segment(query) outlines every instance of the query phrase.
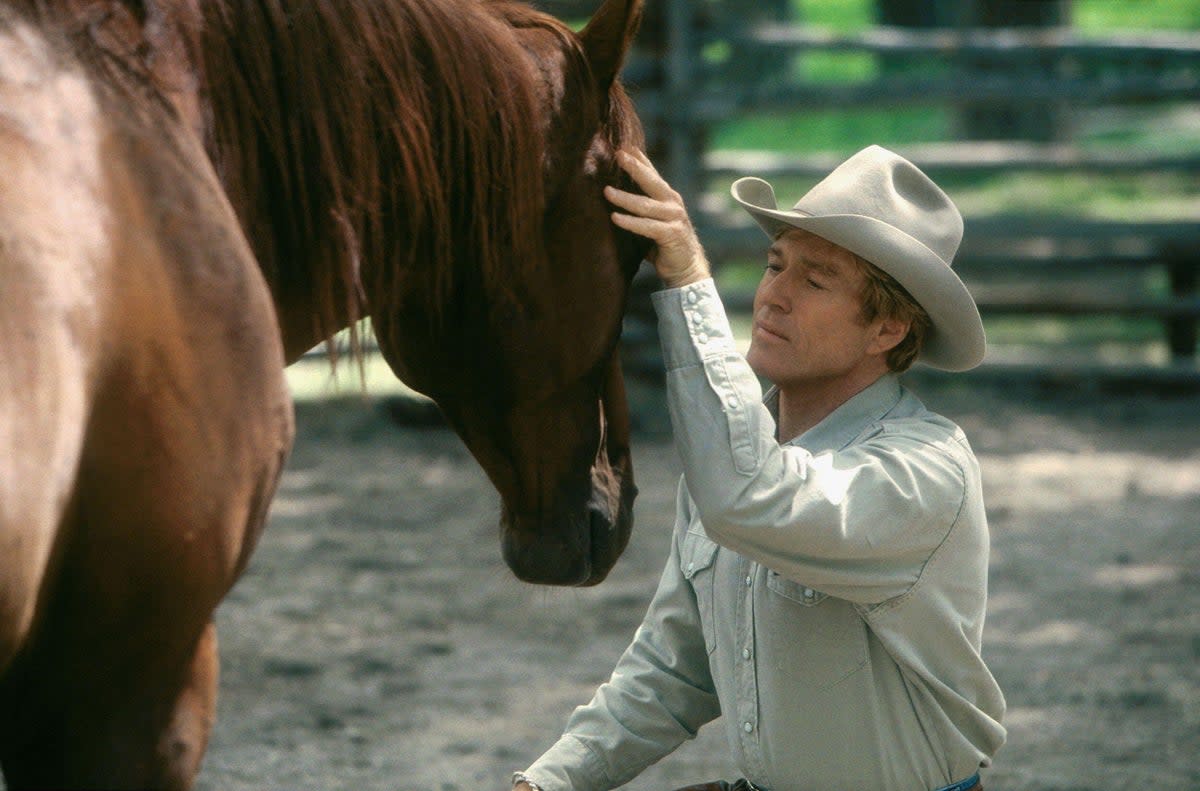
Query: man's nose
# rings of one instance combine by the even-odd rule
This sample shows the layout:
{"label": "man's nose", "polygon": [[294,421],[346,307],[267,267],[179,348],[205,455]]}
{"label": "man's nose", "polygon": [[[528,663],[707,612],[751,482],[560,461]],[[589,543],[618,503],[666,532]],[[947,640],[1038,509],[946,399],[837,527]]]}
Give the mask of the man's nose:
{"label": "man's nose", "polygon": [[786,313],[790,311],[791,301],[786,284],[788,272],[784,270],[772,278],[762,280],[759,287],[759,305],[768,306]]}

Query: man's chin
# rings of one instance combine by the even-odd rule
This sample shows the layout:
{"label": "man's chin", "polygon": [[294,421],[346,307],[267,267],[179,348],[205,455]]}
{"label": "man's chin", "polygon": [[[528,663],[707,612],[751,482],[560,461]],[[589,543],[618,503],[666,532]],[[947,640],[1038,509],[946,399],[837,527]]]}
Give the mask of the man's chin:
{"label": "man's chin", "polygon": [[752,342],[745,359],[755,375],[770,382],[775,383],[783,373],[782,368],[778,361],[772,359],[772,355],[757,348]]}

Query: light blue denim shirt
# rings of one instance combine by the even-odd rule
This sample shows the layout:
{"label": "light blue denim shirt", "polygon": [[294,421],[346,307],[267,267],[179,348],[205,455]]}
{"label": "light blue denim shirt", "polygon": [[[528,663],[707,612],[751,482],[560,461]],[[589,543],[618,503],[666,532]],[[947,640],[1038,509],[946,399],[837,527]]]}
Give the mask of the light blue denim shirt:
{"label": "light blue denim shirt", "polygon": [[524,773],[546,791],[601,791],[627,782],[720,715],[733,756],[748,780],[770,791],[854,789],[928,791],[971,776],[1004,744],[1004,698],[980,655],[987,587],[988,535],[977,460],[958,426],[929,411],[890,374],[852,398],[812,429],[782,447],[775,439],[774,396],[763,399],[758,381],[736,348],[714,283],[709,280],[654,294],[668,376],[668,399],[683,469],[671,554],[645,618],[607,683],[573,713],[561,739]]}

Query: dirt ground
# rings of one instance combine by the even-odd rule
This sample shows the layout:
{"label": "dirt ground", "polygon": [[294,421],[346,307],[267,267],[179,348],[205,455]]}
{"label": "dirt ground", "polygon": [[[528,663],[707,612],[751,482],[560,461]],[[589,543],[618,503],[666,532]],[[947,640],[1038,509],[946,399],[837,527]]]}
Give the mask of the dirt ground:
{"label": "dirt ground", "polygon": [[[204,791],[287,789],[508,789],[507,774],[526,765],[556,738],[568,714],[603,681],[639,623],[666,557],[679,464],[668,435],[644,435],[634,444],[639,496],[634,540],[607,582],[589,590],[550,590],[521,585],[504,568],[497,539],[497,498],[458,440],[443,428],[396,427],[378,404],[325,404],[298,407],[299,436],[264,538],[248,572],[219,611],[223,664],[219,718],[198,787]],[[928,382],[917,388],[929,405],[963,424],[982,461],[993,540],[990,605],[984,654],[1007,695],[1009,742],[984,777],[988,790],[1200,789],[1200,423],[1200,396],[1115,393],[1077,387],[1038,389],[1025,385],[955,388]],[[640,791],[667,791],[688,783],[733,775],[717,725],[626,787]]]}

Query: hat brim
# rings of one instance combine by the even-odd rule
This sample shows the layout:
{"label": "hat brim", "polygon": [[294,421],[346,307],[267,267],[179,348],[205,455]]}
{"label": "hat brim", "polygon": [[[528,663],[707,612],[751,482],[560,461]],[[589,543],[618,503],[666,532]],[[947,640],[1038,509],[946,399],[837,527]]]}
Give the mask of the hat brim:
{"label": "hat brim", "polygon": [[[898,228],[869,216],[854,214],[817,216],[755,204],[748,197],[764,198],[763,181],[756,179],[741,179],[733,185],[732,195],[754,218],[767,235],[773,238],[786,228],[797,228],[811,232],[860,256],[895,278],[928,313],[933,325],[918,360],[926,364],[946,371],[964,371],[976,367],[983,359],[986,349],[985,331],[977,306],[966,287],[951,267],[927,246]],[[748,190],[738,189],[746,182],[758,182]]]}

